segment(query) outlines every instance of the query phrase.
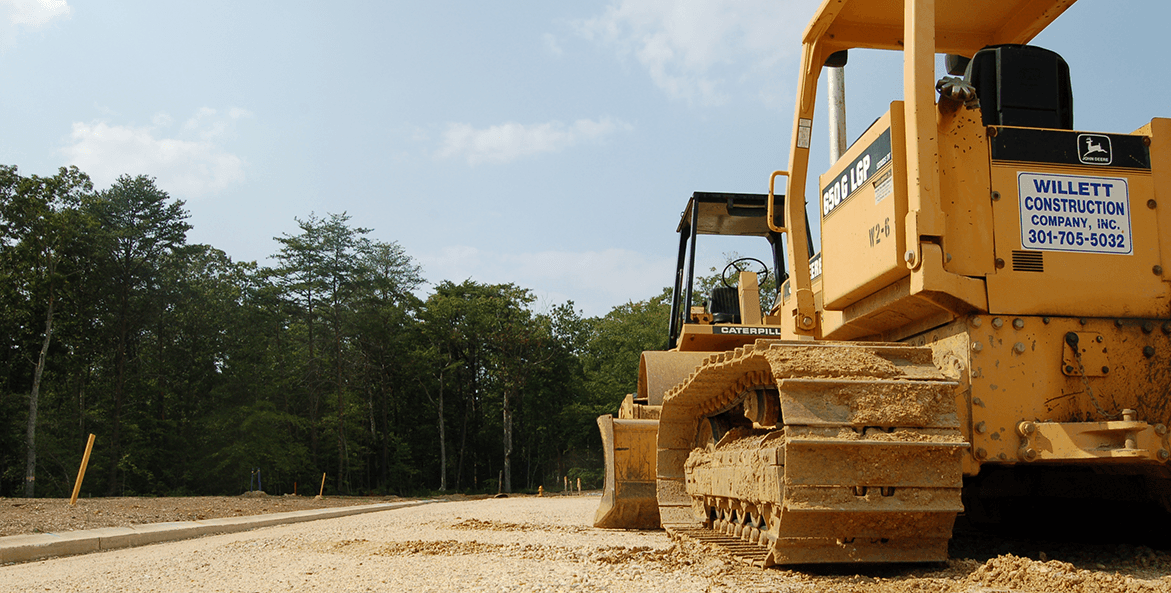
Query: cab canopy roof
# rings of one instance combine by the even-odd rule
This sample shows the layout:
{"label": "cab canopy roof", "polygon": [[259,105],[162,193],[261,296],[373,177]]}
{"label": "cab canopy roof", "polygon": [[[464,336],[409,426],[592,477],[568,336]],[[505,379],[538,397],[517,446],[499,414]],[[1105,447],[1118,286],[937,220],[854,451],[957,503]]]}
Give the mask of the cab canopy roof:
{"label": "cab canopy roof", "polygon": [[[936,53],[950,53],[970,57],[978,50],[988,45],[1012,43],[1023,44],[1028,42],[1073,4],[1075,0],[934,0]],[[825,0],[803,35],[803,43],[820,45],[828,52],[857,48],[902,50],[904,46],[904,0]],[[908,4],[916,2],[921,4],[932,0],[906,0]]]}
{"label": "cab canopy roof", "polygon": [[[697,234],[710,235],[767,237],[771,233],[766,219],[768,195],[756,194],[704,192],[694,192],[681,216],[677,231],[681,233],[692,224],[693,210],[697,209],[696,226]],[[783,198],[777,197],[778,202]]]}

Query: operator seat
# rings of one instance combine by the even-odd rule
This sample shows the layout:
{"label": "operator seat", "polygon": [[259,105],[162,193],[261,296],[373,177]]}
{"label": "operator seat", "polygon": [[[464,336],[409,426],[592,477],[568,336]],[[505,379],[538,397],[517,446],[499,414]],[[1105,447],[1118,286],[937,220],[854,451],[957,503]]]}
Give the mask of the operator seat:
{"label": "operator seat", "polygon": [[1035,46],[1012,44],[984,47],[972,57],[964,73],[964,81],[975,88],[982,112],[983,124],[987,126],[1014,126],[1073,130],[1073,99],[1068,65],[1058,53]]}
{"label": "operator seat", "polygon": [[709,311],[713,316],[713,323],[740,323],[739,293],[736,287],[717,286],[712,289],[709,305]]}

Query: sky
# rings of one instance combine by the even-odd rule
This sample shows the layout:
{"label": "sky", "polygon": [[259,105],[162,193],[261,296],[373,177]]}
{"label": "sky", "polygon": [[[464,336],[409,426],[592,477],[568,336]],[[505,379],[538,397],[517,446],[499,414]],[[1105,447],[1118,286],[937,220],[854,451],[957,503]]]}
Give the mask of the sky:
{"label": "sky", "polygon": [[[238,260],[272,265],[278,237],[298,233],[297,219],[344,212],[374,240],[397,243],[421,265],[427,281],[514,283],[534,291],[539,311],[571,299],[586,316],[605,315],[612,307],[653,297],[673,281],[679,215],[693,191],[767,192],[768,174],[787,167],[802,31],[820,4],[814,0],[615,0],[476,2],[202,0],[198,3],[140,0],[0,0],[0,164],[17,165],[22,174],[52,175],[61,166],[76,165],[104,189],[120,175],[148,175],[190,212],[189,242],[210,244]],[[1076,129],[1126,133],[1159,116],[1171,116],[1171,81],[1163,54],[1171,3],[1164,0],[1080,0],[1033,42],[1062,54],[1072,69]],[[853,51],[846,69],[848,138],[852,140],[902,95],[901,53]],[[766,243],[701,241],[697,267],[721,266],[727,252],[764,257]],[[819,102],[810,170],[829,167],[823,100]]]}

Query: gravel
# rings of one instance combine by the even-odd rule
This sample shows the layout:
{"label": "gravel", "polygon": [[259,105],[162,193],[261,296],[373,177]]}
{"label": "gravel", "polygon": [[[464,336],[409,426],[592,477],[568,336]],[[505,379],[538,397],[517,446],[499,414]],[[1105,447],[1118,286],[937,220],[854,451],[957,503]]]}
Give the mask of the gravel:
{"label": "gravel", "polygon": [[[700,591],[747,593],[825,591],[850,592],[1005,592],[1009,591],[1106,592],[1171,591],[1171,558],[1161,551],[1126,545],[1075,545],[957,536],[957,556],[943,565],[849,566],[762,570],[740,564],[700,544],[673,541],[660,531],[599,530],[591,527],[597,496],[555,496],[455,501],[68,558],[0,567],[0,591],[257,591],[380,591],[465,592],[542,591],[679,592]],[[997,553],[1007,546],[1035,552]]]}

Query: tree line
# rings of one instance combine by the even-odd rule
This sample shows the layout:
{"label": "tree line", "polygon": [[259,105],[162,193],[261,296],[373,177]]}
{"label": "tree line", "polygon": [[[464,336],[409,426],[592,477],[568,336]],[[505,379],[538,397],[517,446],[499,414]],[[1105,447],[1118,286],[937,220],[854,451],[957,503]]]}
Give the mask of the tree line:
{"label": "tree line", "polygon": [[102,190],[77,168],[62,168],[52,177],[22,176],[14,165],[0,170],[0,496],[68,496],[89,434],[98,435],[82,491],[84,496],[236,494],[251,488],[255,476],[269,493],[315,493],[326,473],[328,491],[346,494],[412,494],[435,491],[487,492],[560,487],[564,475],[598,486],[603,462],[594,417],[615,411],[623,394],[634,391],[640,351],[665,347],[670,292],[587,319],[569,301],[537,312],[533,292],[518,285],[441,281],[426,291],[421,268],[397,243],[374,240],[343,213],[297,219],[298,232],[276,237],[271,266],[235,261],[214,246],[188,243],[188,211],[146,176],[123,176]]}

